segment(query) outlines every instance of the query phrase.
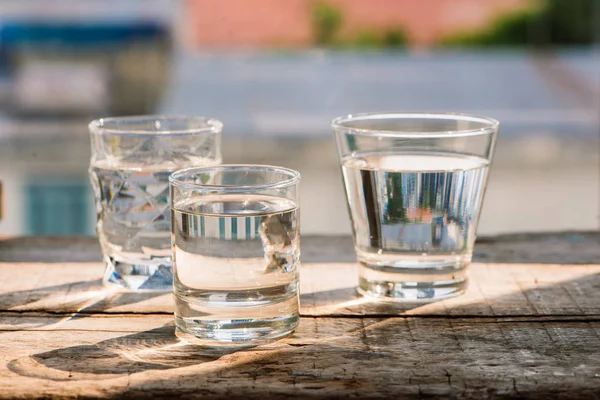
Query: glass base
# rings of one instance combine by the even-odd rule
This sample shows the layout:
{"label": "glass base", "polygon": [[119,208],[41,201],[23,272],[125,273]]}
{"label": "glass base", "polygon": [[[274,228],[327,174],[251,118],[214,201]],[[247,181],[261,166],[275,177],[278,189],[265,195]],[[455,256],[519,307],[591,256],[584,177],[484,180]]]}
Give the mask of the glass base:
{"label": "glass base", "polygon": [[176,274],[174,287],[175,323],[177,336],[189,342],[205,345],[253,345],[276,340],[293,332],[299,321],[299,307],[298,280],[293,278],[287,283],[271,286],[236,288],[198,288],[183,285]]}
{"label": "glass base", "polygon": [[388,265],[374,265],[363,262],[359,263],[359,279],[358,292],[367,297],[379,300],[402,301],[422,301],[427,302],[440,300],[460,295],[466,291],[468,284],[466,269],[468,263],[458,262],[446,262],[433,263],[429,261],[421,266],[417,263],[407,263]]}
{"label": "glass base", "polygon": [[111,257],[106,257],[106,267],[103,281],[104,285],[114,289],[129,291],[171,291],[173,283],[172,263],[170,259],[161,260],[161,262],[154,261],[152,264],[148,264],[121,262]]}
{"label": "glass base", "polygon": [[176,335],[183,340],[190,343],[208,346],[240,346],[257,345],[273,341],[289,335],[293,333],[297,326],[299,321],[299,314],[293,314],[294,315],[280,316],[275,318],[263,319],[213,320],[186,318],[182,318],[176,315],[175,316]]}

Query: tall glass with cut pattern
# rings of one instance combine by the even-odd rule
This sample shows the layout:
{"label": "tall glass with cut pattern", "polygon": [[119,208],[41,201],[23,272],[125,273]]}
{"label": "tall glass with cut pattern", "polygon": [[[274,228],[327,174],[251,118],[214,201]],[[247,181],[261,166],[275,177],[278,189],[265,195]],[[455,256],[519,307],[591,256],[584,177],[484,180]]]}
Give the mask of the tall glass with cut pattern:
{"label": "tall glass with cut pattern", "polygon": [[175,321],[177,335],[189,341],[205,344],[249,344],[276,339],[290,334],[296,327],[299,318],[298,271],[300,260],[300,238],[298,196],[299,173],[282,167],[247,165],[223,165],[218,167],[194,168],[176,172],[170,177],[173,237]]}
{"label": "tall glass with cut pattern", "polygon": [[133,117],[105,118],[93,121],[89,124],[92,152],[89,173],[95,197],[97,213],[97,231],[106,266],[103,280],[105,285],[122,290],[168,291],[172,289],[173,277],[172,271],[171,234],[168,178],[173,171],[194,166],[211,166],[221,163],[220,140],[222,124],[214,119],[199,117],[171,116],[141,116]]}
{"label": "tall glass with cut pattern", "polygon": [[369,297],[386,300],[436,300],[459,295],[467,289],[467,267],[471,262],[477,227],[499,124],[494,119],[458,114],[390,113],[352,115],[335,119],[332,124],[342,172],[352,226],[359,271],[358,291]]}

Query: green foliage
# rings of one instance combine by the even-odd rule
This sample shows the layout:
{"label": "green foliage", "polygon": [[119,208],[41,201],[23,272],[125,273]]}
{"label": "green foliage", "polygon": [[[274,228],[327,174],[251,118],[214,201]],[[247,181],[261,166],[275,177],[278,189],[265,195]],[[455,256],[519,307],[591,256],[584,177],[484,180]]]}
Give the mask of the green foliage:
{"label": "green foliage", "polygon": [[346,47],[371,48],[379,49],[384,48],[395,48],[404,47],[407,42],[406,36],[401,29],[393,29],[381,33],[373,31],[363,31],[358,34],[354,40],[347,43]]}
{"label": "green foliage", "polygon": [[388,224],[393,223],[406,222],[407,217],[405,208],[403,206],[404,201],[403,192],[403,182],[399,175],[389,174],[386,179],[385,185],[389,198],[389,200],[383,216],[384,222]]}
{"label": "green foliage", "polygon": [[408,40],[405,32],[401,29],[393,29],[385,32],[383,39],[384,45],[387,47],[402,47],[406,45]]}
{"label": "green foliage", "polygon": [[468,32],[459,34],[441,41],[440,45],[451,46],[473,46],[477,47],[498,46],[529,46],[574,45],[580,45],[593,43],[596,37],[596,20],[600,15],[600,0],[547,0],[542,6],[536,9],[517,12],[498,18],[488,29],[477,32]]}
{"label": "green foliage", "polygon": [[359,33],[353,41],[347,44],[353,47],[366,48],[379,48],[383,46],[383,39],[380,35],[375,32],[371,31],[364,31]]}
{"label": "green foliage", "polygon": [[337,33],[343,22],[343,16],[341,10],[334,6],[327,3],[316,3],[313,8],[312,13],[312,20],[315,36],[316,43],[320,45],[330,45],[334,43],[336,38]]}
{"label": "green foliage", "polygon": [[549,34],[545,41],[546,42],[564,45],[575,44],[586,44],[593,43],[597,36],[597,32],[600,14],[600,0],[550,0],[542,16],[549,28]]}
{"label": "green foliage", "polygon": [[476,46],[474,47],[524,45],[531,43],[530,27],[535,18],[538,18],[539,12],[527,10],[511,14],[501,17],[494,22],[491,27],[484,31],[460,33],[452,37],[442,40],[441,44],[447,46]]}
{"label": "green foliage", "polygon": [[396,29],[380,32],[370,30],[359,32],[356,37],[350,40],[339,40],[337,36],[343,22],[343,14],[341,10],[335,6],[325,2],[319,2],[314,4],[312,11],[312,22],[316,44],[323,46],[333,46],[341,48],[385,48],[402,47],[406,45],[407,41],[406,35],[402,29]]}

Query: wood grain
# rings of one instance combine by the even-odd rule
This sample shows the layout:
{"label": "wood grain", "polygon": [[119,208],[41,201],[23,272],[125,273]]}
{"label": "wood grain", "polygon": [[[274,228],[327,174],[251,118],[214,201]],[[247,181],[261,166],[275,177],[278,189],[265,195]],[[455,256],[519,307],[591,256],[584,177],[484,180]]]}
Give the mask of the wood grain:
{"label": "wood grain", "polygon": [[[475,246],[474,257],[475,262],[567,264],[590,264],[599,263],[600,257],[600,232],[573,232],[517,234],[478,238]],[[0,262],[43,262],[47,263],[64,262],[100,262],[102,258],[97,237],[61,237],[28,237],[6,238],[0,241]],[[355,256],[351,236],[301,236],[302,258],[303,263],[326,262],[355,262]]]}
{"label": "wood grain", "polygon": [[[495,398],[499,397],[538,398],[545,396],[572,398],[593,398],[600,388],[600,366],[598,362],[600,321],[542,322],[477,319],[415,318],[303,318],[295,335],[273,344],[243,349],[219,349],[181,344],[174,338],[170,317],[165,316],[85,316],[57,323],[53,317],[49,318],[45,329],[31,329],[23,331],[0,331],[0,398],[58,396],[67,398],[84,397],[171,397],[175,395],[196,398],[285,398],[292,396],[307,398],[336,397],[386,398],[392,396],[414,398],[441,396],[452,398]],[[35,323],[43,325],[44,318],[34,317]]]}
{"label": "wood grain", "polygon": [[[470,287],[465,295],[444,301],[432,303],[388,303],[372,302],[357,295],[355,290],[357,273],[355,263],[305,263],[301,268],[301,315],[306,316],[393,316],[400,315],[484,317],[507,316],[533,316],[538,315],[553,316],[600,315],[600,301],[588,294],[600,287],[600,265],[475,263],[470,266]],[[84,311],[90,313],[116,313],[169,314],[173,312],[171,293],[150,292],[146,293],[119,293],[105,289],[98,278],[102,273],[102,263],[0,263],[0,311],[70,313]]]}
{"label": "wood grain", "polygon": [[441,302],[393,304],[369,302],[355,295],[356,274],[350,238],[303,238],[303,265],[301,269],[301,322],[296,334],[279,342],[251,348],[211,348],[188,345],[174,338],[170,293],[112,293],[103,288],[99,279],[103,270],[92,241],[86,238],[64,241],[51,238],[14,239],[0,244],[0,374],[0,398],[244,398],[248,399],[319,398],[550,398],[583,399],[600,397],[600,246],[599,233],[567,233],[563,234],[507,236],[482,240],[476,249],[478,261],[470,267],[471,286],[465,295]]}

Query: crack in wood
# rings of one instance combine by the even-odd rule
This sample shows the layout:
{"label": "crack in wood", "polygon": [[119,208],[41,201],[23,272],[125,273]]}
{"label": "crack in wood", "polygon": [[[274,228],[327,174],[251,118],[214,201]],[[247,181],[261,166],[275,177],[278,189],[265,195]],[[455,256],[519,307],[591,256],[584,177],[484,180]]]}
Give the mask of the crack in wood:
{"label": "crack in wood", "polygon": [[[573,315],[567,314],[554,314],[532,315],[515,314],[495,315],[464,314],[456,315],[424,314],[410,314],[412,315],[372,313],[374,314],[349,315],[341,314],[331,314],[319,316],[300,314],[301,318],[308,319],[320,319],[324,318],[339,319],[382,319],[391,318],[414,319],[476,320],[487,321],[495,323],[543,322],[595,322],[600,321],[600,314]],[[81,312],[77,313],[46,310],[0,310],[0,318],[4,314],[9,315],[13,314],[27,318],[43,317],[72,317],[72,319],[94,317],[112,317],[119,318],[125,316],[138,316],[142,317],[147,316],[169,316],[174,314],[170,312],[154,312],[118,311],[111,312],[107,311]]]}
{"label": "crack in wood", "polygon": [[516,394],[520,395],[519,388],[518,390],[517,385],[516,378],[512,378],[512,387]]}
{"label": "crack in wood", "polygon": [[[81,312],[74,312],[87,304],[86,290],[102,287],[97,282],[97,265],[18,264],[23,281],[11,280],[11,286],[0,294],[0,316],[0,397],[160,397],[214,397],[282,398],[299,397],[461,398],[502,397],[537,398],[591,398],[600,388],[597,355],[600,351],[600,311],[596,289],[600,283],[600,265],[562,265],[600,262],[600,234],[582,233],[575,237],[564,235],[515,235],[477,243],[488,264],[473,264],[471,274],[475,289],[455,300],[417,306],[364,303],[346,281],[333,279],[353,270],[351,241],[346,238],[339,248],[316,251],[335,242],[325,238],[308,240],[309,262],[334,263],[326,268],[319,265],[305,266],[311,292],[303,291],[301,321],[294,336],[268,345],[222,355],[179,342],[173,333],[172,318],[165,298],[131,297],[97,303]],[[15,264],[0,264],[0,279],[15,276]],[[61,268],[61,274],[52,274],[52,268]],[[506,264],[492,264],[499,259]]]}

